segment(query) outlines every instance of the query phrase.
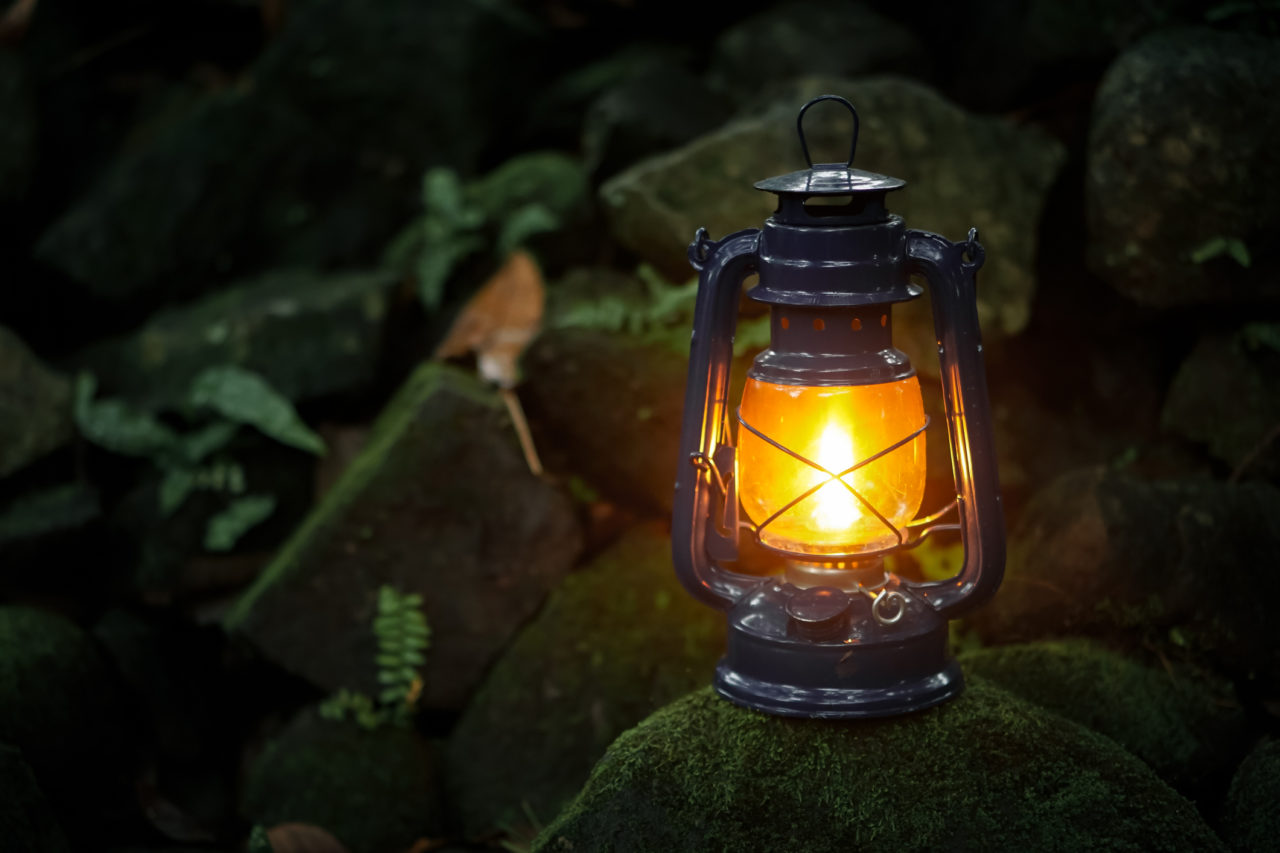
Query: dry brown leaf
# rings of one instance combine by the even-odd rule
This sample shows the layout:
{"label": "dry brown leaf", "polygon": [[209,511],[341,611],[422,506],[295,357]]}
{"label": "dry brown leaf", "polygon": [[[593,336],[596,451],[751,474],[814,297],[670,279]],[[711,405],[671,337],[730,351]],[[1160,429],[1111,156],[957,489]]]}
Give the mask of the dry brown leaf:
{"label": "dry brown leaf", "polygon": [[280,824],[266,831],[274,853],[348,853],[347,849],[339,840],[326,830],[318,826],[304,823],[293,822]]}
{"label": "dry brown leaf", "polygon": [[436,358],[446,358],[474,352],[477,357],[479,372],[487,380],[509,390],[518,383],[518,359],[540,330],[545,298],[545,291],[541,274],[535,262],[527,252],[516,250],[464,307],[435,354]]}

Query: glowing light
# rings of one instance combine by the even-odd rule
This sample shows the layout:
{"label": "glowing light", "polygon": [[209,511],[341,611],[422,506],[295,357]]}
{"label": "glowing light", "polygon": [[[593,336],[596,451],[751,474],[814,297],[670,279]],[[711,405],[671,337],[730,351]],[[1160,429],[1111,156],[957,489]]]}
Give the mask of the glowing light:
{"label": "glowing light", "polygon": [[741,406],[743,419],[769,437],[824,468],[829,474],[804,463],[744,429],[738,430],[740,497],[747,516],[759,526],[798,497],[809,493],[763,528],[760,539],[766,544],[801,554],[864,553],[897,544],[897,535],[875,512],[900,529],[918,512],[925,484],[925,434],[847,473],[843,473],[908,436],[925,423],[918,379],[910,378],[876,385],[817,387],[780,385],[748,379]]}

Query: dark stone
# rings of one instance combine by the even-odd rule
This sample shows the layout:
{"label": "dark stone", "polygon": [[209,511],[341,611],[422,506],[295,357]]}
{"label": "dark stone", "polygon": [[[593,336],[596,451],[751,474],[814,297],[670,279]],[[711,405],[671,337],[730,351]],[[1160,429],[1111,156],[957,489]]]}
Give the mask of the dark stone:
{"label": "dark stone", "polygon": [[698,76],[662,52],[637,58],[624,77],[608,88],[591,103],[583,119],[583,150],[589,168],[599,176],[612,175],[646,156],[673,148],[715,128],[731,115],[731,105],[716,96]]}
{"label": "dark stone", "polygon": [[[1280,85],[1280,54],[1273,39],[1190,28],[1151,35],[1123,54],[1109,70],[1096,95],[1090,131],[1086,199],[1090,236],[1089,265],[1123,295],[1147,305],[1166,306],[1247,301],[1280,302],[1280,266],[1271,236],[1280,228],[1280,205],[1270,188],[1280,184],[1280,158],[1274,157],[1274,140],[1280,133],[1280,111],[1273,94]],[[1199,262],[1192,256],[1209,241],[1220,238],[1243,241],[1252,257],[1248,267],[1226,255]]]}
{"label": "dark stone", "polygon": [[1280,324],[1250,324],[1232,336],[1212,336],[1202,339],[1179,369],[1168,392],[1162,416],[1164,427],[1177,435],[1206,445],[1210,453],[1240,475],[1280,480],[1280,387],[1275,378],[1280,375]]}
{"label": "dark stone", "polygon": [[1222,850],[1222,845],[1187,802],[1113,741],[1022,701],[978,678],[959,698],[921,713],[880,720],[842,722],[771,717],[734,706],[705,688],[661,710],[619,738],[599,762],[579,797],[540,835],[533,850],[812,850],[1047,850],[1104,849]]}
{"label": "dark stone", "polygon": [[1270,739],[1258,745],[1243,762],[1231,782],[1222,823],[1222,834],[1235,851],[1259,851],[1274,850],[1280,842],[1280,811],[1276,808],[1280,800],[1280,740]]}
{"label": "dark stone", "polygon": [[20,202],[27,192],[36,154],[36,123],[33,106],[27,88],[26,75],[19,57],[13,53],[0,49],[0,208]]}
{"label": "dark stone", "polygon": [[1141,640],[1179,655],[1190,654],[1235,677],[1280,685],[1280,648],[1274,639],[1272,603],[1280,596],[1280,582],[1273,568],[1280,559],[1280,490],[1258,483],[1227,484],[1210,481],[1145,482],[1099,469],[1071,473],[1050,484],[1030,502],[1011,537],[1006,575],[997,598],[972,619],[984,638],[993,642],[1012,642],[1076,633],[1130,641]]}
{"label": "dark stone", "polygon": [[596,761],[614,738],[666,703],[710,681],[716,660],[723,651],[724,616],[695,602],[679,585],[670,562],[670,539],[655,527],[640,527],[560,584],[534,622],[524,629],[494,666],[453,732],[448,749],[450,786],[467,835],[478,836],[493,829],[523,822],[528,812],[546,822],[577,792]]}
{"label": "dark stone", "polygon": [[[104,298],[189,295],[216,281],[266,267],[351,265],[370,260],[417,206],[420,174],[428,164],[445,164],[467,169],[476,163],[511,104],[537,83],[538,34],[521,13],[504,3],[395,1],[381,5],[377,15],[352,0],[308,0],[291,4],[286,24],[252,67],[242,87],[215,94],[160,124],[117,158],[93,189],[47,231],[38,245],[38,256]],[[516,77],[502,72],[511,56],[525,56],[527,72]]]}
{"label": "dark stone", "polygon": [[0,789],[4,794],[0,799],[0,838],[4,839],[6,848],[31,853],[63,853],[71,849],[59,826],[52,810],[19,749],[0,744]]}
{"label": "dark stone", "polygon": [[1247,743],[1244,716],[1229,684],[1211,681],[1188,669],[1154,668],[1086,639],[1067,639],[979,649],[959,656],[966,675],[976,675],[993,682],[1021,698],[1107,736],[1148,764],[1163,780],[1187,796],[1201,803],[1218,799]]}
{"label": "dark stone", "polygon": [[[963,240],[970,226],[979,226],[988,261],[979,276],[979,312],[988,342],[1020,331],[1027,325],[1035,284],[1036,229],[1046,194],[1064,158],[1064,147],[1038,130],[1002,119],[968,114],[930,89],[907,79],[887,77],[858,80],[805,79],[760,115],[733,122],[670,153],[644,161],[605,183],[600,194],[617,240],[660,269],[671,280],[683,280],[690,275],[686,249],[697,228],[703,226],[717,239],[742,228],[759,227],[777,205],[775,196],[753,189],[753,182],[805,166],[794,128],[797,110],[809,98],[827,91],[848,97],[860,111],[861,127],[855,167],[905,178],[909,188],[888,197],[891,210],[904,216],[909,227],[933,230],[953,240]],[[923,371],[936,362],[936,345],[927,300],[917,300],[895,310],[895,341]],[[849,122],[845,111],[834,108],[806,115],[805,129],[815,162],[848,150]]]}
{"label": "dark stone", "polygon": [[312,823],[329,831],[352,853],[402,853],[418,840],[440,834],[443,822],[433,753],[428,743],[413,730],[390,725],[367,731],[352,723],[324,721],[311,711],[305,711],[271,742],[249,769],[242,807],[244,816],[258,825],[271,826],[286,822]]}
{"label": "dark stone", "polygon": [[725,29],[713,46],[709,75],[712,85],[740,101],[752,101],[770,87],[797,77],[817,75],[848,78],[875,73],[894,73],[928,78],[932,59],[912,31],[880,15],[866,5],[835,0],[802,0],[784,3],[754,15]]}
{"label": "dark stone", "polygon": [[0,477],[6,476],[65,444],[73,435],[70,381],[41,362],[14,333],[0,325]]}
{"label": "dark stone", "polygon": [[127,760],[121,754],[129,732],[119,718],[121,702],[118,682],[90,636],[62,617],[40,609],[7,605],[0,612],[0,722],[0,741],[19,748],[44,792],[60,813],[82,813],[101,806],[114,776],[128,773]]}
{"label": "dark stone", "polygon": [[364,450],[228,615],[227,629],[247,636],[267,657],[329,691],[344,687],[374,694],[376,642],[371,626],[379,587],[385,584],[422,595],[433,639],[424,674],[424,705],[460,709],[498,652],[574,562],[580,547],[580,533],[568,498],[529,472],[498,395],[459,370],[432,363],[418,369],[380,416]]}
{"label": "dark stone", "polygon": [[384,271],[326,275],[296,270],[281,271],[240,283],[188,305],[158,313],[137,331],[86,349],[69,360],[70,365],[91,372],[99,379],[104,395],[121,397],[146,409],[173,409],[185,403],[193,379],[206,367],[232,364],[257,372],[289,400],[298,401],[365,388],[375,381],[385,344],[383,332],[394,301],[395,279]]}

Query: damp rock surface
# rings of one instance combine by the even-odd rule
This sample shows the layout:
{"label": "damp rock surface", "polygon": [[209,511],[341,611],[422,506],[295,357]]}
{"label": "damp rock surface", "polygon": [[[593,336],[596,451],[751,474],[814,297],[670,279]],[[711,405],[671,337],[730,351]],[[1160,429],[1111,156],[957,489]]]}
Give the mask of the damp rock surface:
{"label": "damp rock surface", "polygon": [[581,793],[537,839],[534,851],[690,851],[804,849],[813,851],[880,850],[1223,850],[1223,845],[1202,821],[1193,806],[1112,741],[1018,699],[978,678],[958,698],[925,712],[881,720],[840,722],[775,718],[731,705],[706,687],[661,710],[619,738],[599,762]]}
{"label": "damp rock surface", "polygon": [[376,422],[365,448],[227,616],[227,628],[248,637],[267,657],[329,691],[344,687],[374,694],[376,642],[371,626],[380,586],[421,594],[433,641],[424,672],[424,706],[461,708],[494,657],[576,560],[581,537],[568,497],[529,472],[506,413],[494,392],[460,370],[429,362],[412,375]]}
{"label": "damp rock surface", "polygon": [[681,587],[672,568],[669,537],[656,527],[646,525],[630,532],[586,566],[570,575],[554,590],[538,617],[518,635],[495,665],[453,731],[448,747],[450,785],[463,825],[471,836],[525,821],[527,810],[545,823],[581,788],[593,765],[614,738],[658,708],[711,680],[715,663],[723,650],[724,616],[695,602]]}
{"label": "damp rock surface", "polygon": [[1209,680],[1190,670],[1147,665],[1093,641],[1073,638],[977,649],[959,656],[964,672],[991,681],[1020,698],[1103,734],[1146,762],[1162,779],[1196,802],[1218,798],[1244,748],[1245,719],[1229,684]]}
{"label": "damp rock surface", "polygon": [[1280,811],[1276,808],[1280,800],[1280,740],[1270,739],[1259,744],[1241,764],[1230,784],[1224,811],[1223,834],[1233,849],[1239,851],[1260,851],[1274,849],[1280,836]]}
{"label": "damp rock surface", "polygon": [[1280,678],[1280,653],[1271,630],[1270,604],[1280,592],[1274,567],[1280,559],[1280,490],[1261,483],[1224,483],[1206,480],[1149,482],[1097,468],[1069,473],[1048,485],[1031,500],[1011,536],[1006,573],[999,595],[971,619],[987,642],[1013,642],[1073,634],[1145,642],[1191,654],[1232,677],[1275,684]]}
{"label": "damp rock surface", "polygon": [[[1096,95],[1089,138],[1086,184],[1090,266],[1126,297],[1150,306],[1170,306],[1240,302],[1280,303],[1280,270],[1271,237],[1280,226],[1280,203],[1272,189],[1280,183],[1280,160],[1270,154],[1280,130],[1280,108],[1273,95],[1280,83],[1280,55],[1272,38],[1200,29],[1182,29],[1154,34],[1125,51],[1107,73]],[[1226,251],[1208,252],[1214,241],[1237,241],[1246,250],[1247,264]]]}
{"label": "damp rock surface", "polygon": [[429,743],[410,729],[389,725],[367,731],[350,722],[326,721],[310,710],[305,711],[268,744],[248,771],[242,806],[243,815],[254,823],[269,826],[289,822],[311,823],[329,831],[352,853],[401,853],[419,839],[440,833],[443,819],[435,774],[435,760]]}

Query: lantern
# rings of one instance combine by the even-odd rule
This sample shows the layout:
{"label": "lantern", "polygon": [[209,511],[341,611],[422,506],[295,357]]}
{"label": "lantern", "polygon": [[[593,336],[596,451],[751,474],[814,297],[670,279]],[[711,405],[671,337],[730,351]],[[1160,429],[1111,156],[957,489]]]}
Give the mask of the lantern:
{"label": "lantern", "polygon": [[[926,708],[960,693],[964,679],[948,648],[948,622],[993,596],[1004,572],[1004,531],[976,306],[976,273],[985,258],[974,228],[962,244],[910,228],[886,209],[886,195],[906,185],[901,180],[852,168],[858,133],[858,114],[846,99],[826,94],[804,105],[797,119],[798,138],[809,168],[754,185],[779,196],[776,212],[762,225],[712,242],[700,228],[688,254],[699,276],[673,520],[673,554],[678,578],[695,597],[728,613],[727,652],[716,668],[715,689],[735,703],[775,714],[812,717],[884,716]],[[892,306],[923,294],[910,275],[919,274],[930,288],[957,499],[939,513],[918,517],[925,485],[925,415],[918,378],[908,358],[892,346]],[[739,407],[727,401],[733,339],[742,282],[754,272],[760,279],[747,296],[770,307],[771,341],[749,371]],[[960,530],[966,555],[958,575],[942,582],[911,582],[885,570],[885,555],[914,546],[941,527]],[[821,100],[846,106],[854,121],[847,162],[813,165],[804,134],[804,113]],[[732,571],[743,534],[785,558],[786,571],[765,578]],[[959,516],[953,524],[937,523],[950,511]]]}

